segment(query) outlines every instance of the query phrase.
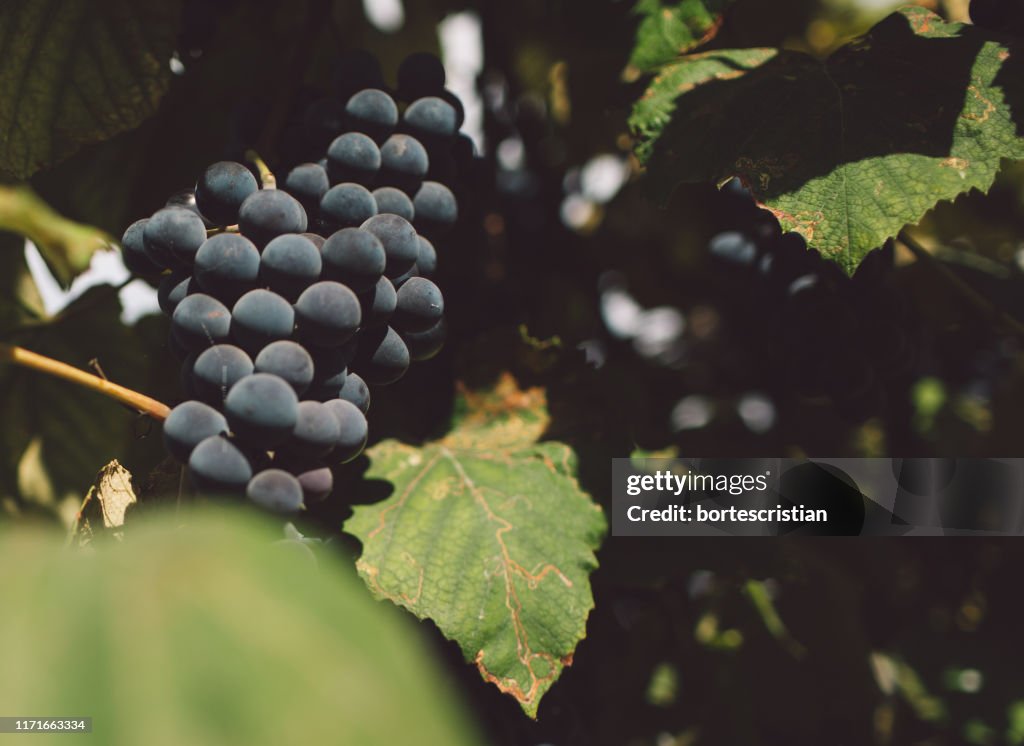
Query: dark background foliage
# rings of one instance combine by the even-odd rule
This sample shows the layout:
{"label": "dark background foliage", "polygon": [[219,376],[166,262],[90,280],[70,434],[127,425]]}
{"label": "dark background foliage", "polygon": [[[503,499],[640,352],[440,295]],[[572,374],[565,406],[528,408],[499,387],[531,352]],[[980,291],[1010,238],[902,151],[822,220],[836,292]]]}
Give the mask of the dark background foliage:
{"label": "dark background foliage", "polygon": [[[1011,456],[1023,446],[1019,411],[1024,375],[1018,340],[951,294],[933,274],[899,253],[891,287],[919,321],[920,354],[906,374],[886,381],[884,406],[866,413],[795,394],[771,351],[781,342],[751,279],[713,261],[707,241],[723,230],[772,222],[733,192],[706,185],[682,187],[663,210],[650,197],[631,154],[626,119],[646,80],[626,71],[637,23],[629,2],[607,0],[407,1],[402,30],[386,34],[372,27],[356,2],[185,0],[176,39],[183,72],[173,75],[156,112],[139,126],[92,145],[32,177],[31,184],[59,212],[113,234],[159,207],[213,160],[239,156],[239,132],[249,133],[272,168],[286,164],[289,119],[314,90],[329,85],[332,61],[342,52],[363,47],[377,54],[390,80],[405,53],[438,49],[436,24],[450,12],[474,11],[483,24],[484,149],[475,182],[461,194],[462,226],[439,250],[451,333],[445,351],[374,401],[371,437],[419,441],[445,433],[457,380],[484,385],[506,370],[547,389],[552,415],[549,436],[569,443],[578,451],[581,485],[603,504],[609,499],[609,458],[639,451],[692,456]],[[988,744],[1024,742],[1024,690],[1014,652],[1019,643],[1017,575],[1024,553],[1018,540],[609,540],[600,552],[587,638],[531,723],[512,700],[482,682],[452,644],[436,638],[462,692],[496,744]],[[97,467],[116,456],[139,478],[157,470],[164,456],[156,431],[115,405],[20,372],[2,373],[3,450],[1,518],[67,516],[67,498],[83,495]],[[29,311],[5,315],[3,337],[83,367],[96,357],[111,378],[172,404],[181,396],[162,321],[150,317],[129,328],[117,320],[117,294],[99,287],[45,324]],[[1012,314],[1024,314],[1017,250],[1024,221],[1020,170],[1009,166],[989,196],[972,194],[933,210],[922,225],[942,263]],[[874,17],[812,0],[762,3],[738,2],[716,46],[784,45],[822,53],[870,25]],[[645,309],[673,309],[686,327],[652,349],[613,331],[608,300],[617,292]],[[611,202],[586,201],[582,218],[566,219],[566,197],[580,192],[581,168],[600,153],[613,156],[629,176]],[[370,499],[359,462],[345,472],[341,501],[310,511],[308,530],[335,536],[352,503]],[[3,258],[12,279],[23,272],[16,244]],[[521,154],[512,162],[497,157],[504,142]]]}

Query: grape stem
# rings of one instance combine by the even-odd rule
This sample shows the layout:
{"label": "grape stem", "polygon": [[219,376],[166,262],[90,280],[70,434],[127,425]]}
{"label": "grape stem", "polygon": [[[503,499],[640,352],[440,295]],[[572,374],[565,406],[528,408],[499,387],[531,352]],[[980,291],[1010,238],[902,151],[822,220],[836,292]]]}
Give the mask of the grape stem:
{"label": "grape stem", "polygon": [[250,149],[246,151],[245,156],[248,161],[255,165],[260,175],[262,189],[276,189],[277,185],[276,178],[267,165],[255,150]]}
{"label": "grape stem", "polygon": [[982,314],[992,318],[1020,337],[1024,339],[1024,324],[1011,316],[977,291],[942,263],[938,261],[914,238],[904,229],[899,233],[898,238],[911,252],[915,257],[958,292],[961,297]]}
{"label": "grape stem", "polygon": [[6,361],[19,366],[35,370],[72,382],[123,403],[140,412],[160,421],[165,420],[170,412],[170,407],[145,395],[51,358],[39,354],[18,346],[0,342],[0,362]]}
{"label": "grape stem", "polygon": [[227,226],[210,228],[206,232],[207,237],[209,237],[223,233],[239,233],[240,231],[239,225],[236,224]]}

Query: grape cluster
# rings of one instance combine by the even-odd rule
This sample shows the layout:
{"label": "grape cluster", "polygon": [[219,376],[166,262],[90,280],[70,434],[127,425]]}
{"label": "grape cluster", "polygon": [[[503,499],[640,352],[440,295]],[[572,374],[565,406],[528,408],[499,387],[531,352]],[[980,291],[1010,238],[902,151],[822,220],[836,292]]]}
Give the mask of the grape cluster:
{"label": "grape cluster", "polygon": [[438,268],[434,242],[450,230],[458,216],[457,199],[448,185],[456,175],[443,169],[457,142],[462,106],[444,87],[443,67],[432,55],[411,55],[400,67],[397,101],[378,78],[355,69],[345,81],[347,97],[316,101],[306,114],[307,134],[323,145],[325,157],[293,166],[279,188],[238,162],[222,161],[208,167],[191,190],[174,195],[162,210],[129,226],[122,239],[125,264],[137,275],[161,278],[158,293],[161,308],[170,318],[170,346],[182,363],[181,378],[186,400],[172,410],[162,429],[169,454],[188,468],[192,484],[201,491],[244,494],[263,508],[288,513],[329,495],[334,484],[331,468],[357,458],[367,442],[370,387],[399,381],[413,361],[430,359],[440,351],[445,335],[443,295],[431,278]]}
{"label": "grape cluster", "polygon": [[840,414],[857,421],[882,410],[889,382],[908,376],[917,359],[915,319],[904,296],[889,284],[895,253],[891,243],[868,254],[851,278],[835,263],[808,246],[801,235],[793,232],[755,239],[737,230],[715,234],[708,247],[713,257],[722,264],[745,267],[749,279],[757,281],[752,297],[759,310],[760,339],[765,342],[763,354],[783,376],[786,387],[805,398],[831,400]]}

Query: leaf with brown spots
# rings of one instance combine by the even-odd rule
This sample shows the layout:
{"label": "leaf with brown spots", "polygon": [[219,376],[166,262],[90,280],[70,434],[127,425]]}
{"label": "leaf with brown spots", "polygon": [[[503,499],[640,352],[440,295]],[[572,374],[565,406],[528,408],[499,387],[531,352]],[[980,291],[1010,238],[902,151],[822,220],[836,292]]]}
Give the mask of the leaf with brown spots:
{"label": "leaf with brown spots", "polygon": [[638,0],[633,13],[640,17],[635,46],[630,58],[630,64],[642,71],[649,71],[674,60],[679,56],[708,41],[715,36],[722,22],[722,12],[734,0],[677,0],[670,2],[663,0]]}
{"label": "leaf with brown spots", "polygon": [[490,391],[462,391],[455,427],[445,438],[418,448],[387,440],[370,449],[369,477],[386,480],[395,487],[391,496],[378,504],[357,507],[344,528],[364,543],[357,568],[376,596],[389,599],[421,618],[431,618],[448,638],[455,640],[483,678],[517,699],[526,713],[535,718],[540,700],[570,662],[577,643],[585,636],[586,619],[594,604],[588,578],[597,565],[594,553],[606,531],[606,519],[598,506],[580,488],[575,478],[575,454],[566,444],[537,441],[549,423],[542,389],[521,390],[508,374]]}
{"label": "leaf with brown spots", "polygon": [[655,189],[666,197],[679,182],[722,181],[738,176],[751,190],[756,200],[777,216],[784,230],[801,232],[813,246],[852,272],[866,253],[923,216],[933,205],[973,189],[988,190],[1004,158],[1024,159],[1021,117],[1022,78],[1007,71],[1024,57],[1024,47],[1006,38],[994,39],[978,27],[949,23],[921,7],[907,7],[881,21],[865,36],[851,42],[823,61],[800,52],[770,49],[718,50],[691,55],[663,69],[634,108],[630,123],[639,139],[637,149]]}

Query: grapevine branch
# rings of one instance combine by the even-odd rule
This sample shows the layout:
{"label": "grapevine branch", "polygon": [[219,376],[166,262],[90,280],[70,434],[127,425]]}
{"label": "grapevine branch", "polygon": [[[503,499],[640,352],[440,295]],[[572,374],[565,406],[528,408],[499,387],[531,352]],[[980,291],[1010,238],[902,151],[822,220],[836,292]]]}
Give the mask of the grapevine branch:
{"label": "grapevine branch", "polygon": [[125,404],[157,420],[165,420],[170,412],[170,408],[165,404],[140,393],[69,365],[18,346],[0,342],[0,362],[6,361],[19,366],[39,371],[71,382],[100,393]]}
{"label": "grapevine branch", "polygon": [[256,166],[261,178],[261,187],[264,189],[276,189],[276,177],[264,161],[255,150],[250,149],[246,151],[245,155],[246,159]]}
{"label": "grapevine branch", "polygon": [[1011,316],[977,291],[943,264],[935,260],[933,256],[914,238],[905,230],[900,232],[898,238],[914,255],[916,259],[928,267],[961,295],[971,306],[984,315],[992,318],[1020,337],[1024,339],[1024,324]]}

